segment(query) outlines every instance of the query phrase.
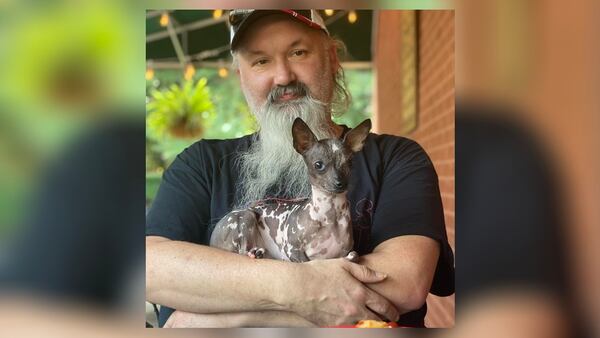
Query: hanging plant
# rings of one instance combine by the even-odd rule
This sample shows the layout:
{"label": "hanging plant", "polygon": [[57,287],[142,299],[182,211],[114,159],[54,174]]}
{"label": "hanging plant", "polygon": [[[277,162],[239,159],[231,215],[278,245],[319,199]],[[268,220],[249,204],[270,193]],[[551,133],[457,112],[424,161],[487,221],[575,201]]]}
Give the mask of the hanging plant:
{"label": "hanging plant", "polygon": [[181,86],[177,84],[173,84],[167,90],[152,90],[150,94],[150,99],[146,106],[148,114],[147,119],[147,126],[150,133],[159,137],[163,137],[169,134],[177,138],[198,138],[202,135],[203,131],[210,127],[215,118],[215,109],[212,101],[210,97],[210,92],[206,78],[201,78],[194,84],[194,80],[188,80]]}

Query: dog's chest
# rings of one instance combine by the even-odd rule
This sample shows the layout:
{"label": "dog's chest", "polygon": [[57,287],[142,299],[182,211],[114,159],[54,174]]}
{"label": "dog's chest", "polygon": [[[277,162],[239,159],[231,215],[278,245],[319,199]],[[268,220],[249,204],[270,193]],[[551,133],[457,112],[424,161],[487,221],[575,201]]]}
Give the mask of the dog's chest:
{"label": "dog's chest", "polygon": [[336,258],[344,256],[352,249],[353,243],[351,221],[348,205],[346,198],[344,196],[328,200],[326,199],[321,200],[322,203],[316,203],[309,207],[307,217],[309,221],[316,223],[316,231],[306,234],[308,239],[304,250],[307,256],[311,259],[321,259]]}

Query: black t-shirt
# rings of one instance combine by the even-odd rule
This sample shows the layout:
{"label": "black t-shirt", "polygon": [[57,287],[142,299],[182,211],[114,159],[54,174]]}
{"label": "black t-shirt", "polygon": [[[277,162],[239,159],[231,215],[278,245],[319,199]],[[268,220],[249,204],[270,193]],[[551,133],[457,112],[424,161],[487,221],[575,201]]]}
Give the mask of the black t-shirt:
{"label": "black t-shirt", "polygon": [[[354,248],[361,256],[370,253],[378,245],[388,239],[403,235],[423,235],[437,240],[441,246],[440,256],[430,292],[443,297],[454,293],[454,258],[446,236],[443,211],[436,172],[428,156],[417,143],[406,138],[388,135],[369,134],[362,151],[354,155],[348,194],[353,225]],[[252,134],[238,139],[228,140],[203,140],[195,143],[182,152],[165,172],[156,197],[147,216],[146,235],[162,236],[171,239],[208,245],[212,231],[217,222],[229,211],[236,200],[236,189],[238,181],[238,154],[247,151],[254,138]],[[400,324],[411,326],[423,326],[426,309],[425,304],[421,309],[404,314],[399,320]],[[173,310],[162,307],[159,323],[163,326]]]}

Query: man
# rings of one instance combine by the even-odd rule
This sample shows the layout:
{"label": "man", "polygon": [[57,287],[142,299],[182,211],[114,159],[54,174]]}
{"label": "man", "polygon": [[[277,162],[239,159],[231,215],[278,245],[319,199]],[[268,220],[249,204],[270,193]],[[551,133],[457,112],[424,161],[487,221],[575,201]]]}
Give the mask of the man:
{"label": "man", "polygon": [[265,259],[257,260],[206,246],[213,228],[219,219],[234,207],[242,207],[253,201],[275,196],[287,198],[307,197],[310,193],[305,165],[292,146],[291,126],[296,116],[304,119],[319,138],[341,136],[349,129],[331,122],[331,113],[344,106],[345,93],[336,48],[339,44],[331,38],[316,11],[273,10],[269,11],[235,10],[230,13],[232,38],[231,49],[244,95],[261,128],[257,134],[233,140],[204,140],[196,143],[181,153],[165,173],[157,196],[147,218],[147,279],[146,296],[149,301],[162,305],[160,323],[172,327],[289,326],[328,326],[353,323],[362,319],[392,320],[406,326],[422,326],[426,311],[425,300],[429,291],[444,296],[454,292],[453,256],[447,241],[436,173],[428,157],[416,143],[405,138],[370,134],[361,152],[355,155],[348,195],[352,212],[355,249],[362,257],[358,265],[343,259],[320,260],[303,263],[294,263]]}

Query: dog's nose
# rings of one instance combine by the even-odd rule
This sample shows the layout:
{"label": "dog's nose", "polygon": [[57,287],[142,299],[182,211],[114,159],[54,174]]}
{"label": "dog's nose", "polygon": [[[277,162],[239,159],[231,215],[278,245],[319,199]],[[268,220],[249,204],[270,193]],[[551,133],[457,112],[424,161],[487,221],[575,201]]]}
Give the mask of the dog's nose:
{"label": "dog's nose", "polygon": [[333,185],[335,185],[335,188],[339,189],[343,188],[343,183],[338,181],[339,182],[337,182]]}

